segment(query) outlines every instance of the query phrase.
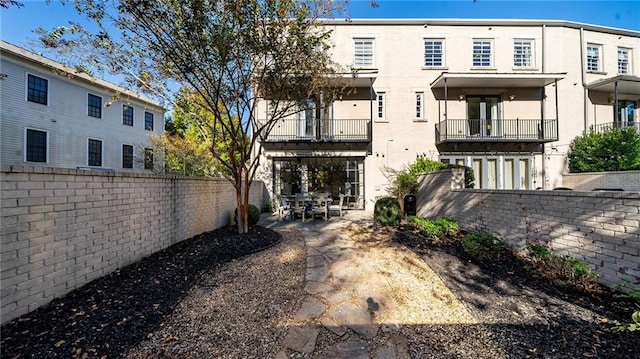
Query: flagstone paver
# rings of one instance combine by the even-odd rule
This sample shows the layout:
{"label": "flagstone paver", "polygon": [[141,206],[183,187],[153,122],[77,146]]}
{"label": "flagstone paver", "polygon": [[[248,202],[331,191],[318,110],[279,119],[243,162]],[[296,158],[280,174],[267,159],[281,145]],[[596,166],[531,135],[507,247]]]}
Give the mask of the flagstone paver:
{"label": "flagstone paver", "polygon": [[285,347],[299,352],[310,353],[315,349],[316,341],[320,331],[320,327],[316,326],[305,326],[301,327],[293,327],[289,329],[281,344]]}
{"label": "flagstone paver", "polygon": [[327,305],[318,299],[312,296],[308,296],[303,302],[301,308],[297,312],[294,317],[294,321],[299,322],[303,322],[308,320],[317,318],[327,309]]}
{"label": "flagstone paver", "polygon": [[[372,356],[379,359],[408,357],[407,352],[406,338],[392,332],[400,326],[393,323],[377,321],[378,316],[384,317],[384,311],[395,306],[393,299],[385,290],[385,279],[379,269],[364,258],[356,242],[343,234],[339,228],[345,222],[340,222],[333,227],[325,222],[320,226],[316,227],[313,222],[308,222],[301,228],[304,235],[307,251],[307,266],[305,276],[305,290],[307,294],[293,318],[294,326],[289,328],[287,334],[280,344],[284,347],[302,353],[313,353],[319,333],[323,328],[329,332],[332,343],[313,358],[350,359],[368,358]],[[367,341],[375,338],[378,333],[390,333],[383,335],[389,336],[378,349],[370,347]]]}

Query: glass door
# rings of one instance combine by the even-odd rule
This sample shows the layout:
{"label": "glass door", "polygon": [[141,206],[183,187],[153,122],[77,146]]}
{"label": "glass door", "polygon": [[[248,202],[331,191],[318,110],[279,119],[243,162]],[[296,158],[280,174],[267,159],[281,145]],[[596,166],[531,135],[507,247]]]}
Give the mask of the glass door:
{"label": "glass door", "polygon": [[323,139],[331,139],[333,136],[333,106],[330,104],[321,109],[321,135]]}
{"label": "glass door", "polygon": [[620,127],[622,128],[626,127],[633,126],[634,118],[634,111],[637,107],[636,105],[636,101],[628,100],[618,100],[618,122],[616,123],[616,127]]}
{"label": "glass door", "polygon": [[315,138],[315,104],[313,100],[309,99],[297,114],[297,134],[299,138]]}
{"label": "glass door", "polygon": [[500,96],[467,96],[467,112],[468,132],[469,136],[501,136],[501,125],[499,120],[500,116],[499,111]]}

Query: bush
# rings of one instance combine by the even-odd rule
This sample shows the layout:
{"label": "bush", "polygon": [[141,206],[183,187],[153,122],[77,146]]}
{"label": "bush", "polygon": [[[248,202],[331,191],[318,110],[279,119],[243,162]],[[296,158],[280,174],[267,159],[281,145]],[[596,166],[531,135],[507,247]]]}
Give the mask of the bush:
{"label": "bush", "polygon": [[565,286],[580,287],[587,289],[595,285],[598,275],[590,270],[587,263],[581,260],[568,256],[559,256],[553,253],[552,249],[544,245],[536,243],[527,243],[525,247],[529,264],[525,266],[526,269],[533,271],[540,276],[548,279],[560,286]]}
{"label": "bush", "polygon": [[600,133],[596,133],[592,132],[583,136],[576,137],[571,143],[568,156],[569,166],[569,171],[573,173],[586,172],[620,171],[629,170],[640,169],[640,135],[636,132],[635,128],[630,127],[623,129],[614,129]]}
{"label": "bush", "polygon": [[414,175],[418,175],[426,173],[434,172],[447,167],[447,164],[443,163],[443,162],[431,160],[423,156],[418,156],[414,162],[409,167],[409,173]]}
{"label": "bush", "polygon": [[[253,226],[257,225],[258,221],[259,221],[261,212],[260,211],[257,207],[251,204],[249,204],[248,213],[248,224],[249,226]],[[238,217],[237,212],[238,214],[237,208],[234,212],[234,223],[236,223],[237,225]]]}
{"label": "bush", "polygon": [[446,236],[454,236],[458,234],[460,230],[460,227],[458,223],[452,219],[444,217],[442,217],[437,219],[434,223],[435,225],[441,229],[442,233]]}
{"label": "bush", "polygon": [[429,219],[415,216],[409,216],[407,220],[408,224],[417,229],[423,234],[431,238],[440,238],[443,234],[442,228]]}
{"label": "bush", "polygon": [[505,242],[498,238],[490,234],[481,232],[470,232],[462,238],[461,243],[464,252],[474,257],[481,259],[487,259],[500,256],[507,247]]}
{"label": "bush", "polygon": [[374,211],[374,224],[378,226],[383,226],[398,225],[400,222],[402,216],[400,206],[397,199],[390,197],[380,198],[375,204]]}

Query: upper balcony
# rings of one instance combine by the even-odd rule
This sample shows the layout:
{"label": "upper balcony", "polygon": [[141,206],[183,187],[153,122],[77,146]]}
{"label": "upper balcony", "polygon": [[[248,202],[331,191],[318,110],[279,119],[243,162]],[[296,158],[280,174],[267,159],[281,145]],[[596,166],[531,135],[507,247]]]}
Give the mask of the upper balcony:
{"label": "upper balcony", "polygon": [[620,121],[616,122],[611,122],[607,123],[597,124],[591,127],[592,131],[596,133],[601,133],[613,130],[614,129],[620,129],[635,128],[636,132],[640,133],[640,122],[636,121]]}
{"label": "upper balcony", "polygon": [[484,120],[476,119],[452,119],[444,120],[436,124],[436,144],[461,142],[472,143],[542,143],[558,141],[558,124],[556,119],[518,119],[488,119]]}
{"label": "upper balcony", "polygon": [[292,118],[280,120],[275,124],[265,141],[267,143],[315,143],[319,142],[334,143],[359,143],[363,142],[367,143],[371,141],[371,119],[367,118],[359,119],[337,119],[333,118],[327,119],[313,119]]}

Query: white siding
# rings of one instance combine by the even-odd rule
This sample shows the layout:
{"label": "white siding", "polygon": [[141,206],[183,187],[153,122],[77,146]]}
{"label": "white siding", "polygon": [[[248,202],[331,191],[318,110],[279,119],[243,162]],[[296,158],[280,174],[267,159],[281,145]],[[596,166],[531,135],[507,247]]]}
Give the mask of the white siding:
{"label": "white siding", "polygon": [[[159,135],[164,131],[163,111],[160,106],[133,98],[112,99],[115,90],[103,86],[62,76],[35,62],[3,52],[0,72],[6,76],[0,83],[0,107],[1,133],[0,162],[6,165],[20,165],[27,164],[24,160],[24,132],[25,127],[49,131],[49,163],[27,163],[31,165],[43,165],[70,168],[87,166],[87,138],[98,138],[103,140],[103,168],[119,170],[122,166],[122,144],[131,144],[138,148],[150,147],[147,140],[151,133]],[[27,73],[48,79],[48,106],[27,101]],[[103,97],[102,118],[87,116],[87,96],[88,92]],[[129,102],[134,109],[134,127],[122,125],[122,105]],[[144,111],[154,113],[154,131],[144,130]],[[134,162],[134,170],[142,169],[142,160]]]}

